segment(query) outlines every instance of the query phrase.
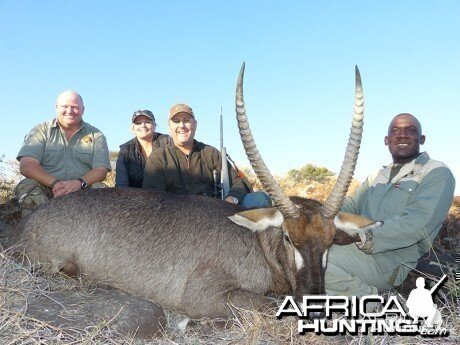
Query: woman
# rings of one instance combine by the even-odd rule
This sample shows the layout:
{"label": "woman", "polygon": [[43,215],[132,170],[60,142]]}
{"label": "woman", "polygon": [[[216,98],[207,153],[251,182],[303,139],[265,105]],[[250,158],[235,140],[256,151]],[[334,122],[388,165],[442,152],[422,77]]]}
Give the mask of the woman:
{"label": "woman", "polygon": [[139,110],[133,113],[131,128],[136,137],[121,146],[116,164],[116,187],[134,187],[141,188],[143,184],[144,170],[146,158],[151,154],[154,149],[168,144],[171,138],[167,135],[155,132],[156,127],[155,118],[152,112],[148,110]]}

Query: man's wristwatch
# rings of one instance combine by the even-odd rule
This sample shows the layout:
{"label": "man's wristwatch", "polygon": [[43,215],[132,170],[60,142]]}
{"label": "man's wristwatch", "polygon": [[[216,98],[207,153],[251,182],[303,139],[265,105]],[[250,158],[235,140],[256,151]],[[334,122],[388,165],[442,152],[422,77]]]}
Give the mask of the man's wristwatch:
{"label": "man's wristwatch", "polygon": [[87,182],[83,179],[81,178],[76,179],[79,180],[81,183],[81,189],[86,189],[88,186]]}

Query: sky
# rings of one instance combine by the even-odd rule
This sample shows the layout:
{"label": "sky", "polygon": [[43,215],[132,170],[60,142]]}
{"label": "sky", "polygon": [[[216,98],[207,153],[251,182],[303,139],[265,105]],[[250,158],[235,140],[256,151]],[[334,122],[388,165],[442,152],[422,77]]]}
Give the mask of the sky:
{"label": "sky", "polygon": [[84,120],[100,129],[106,136],[110,150],[117,151],[119,145],[131,139],[130,122],[132,113],[139,109],[150,109],[156,116],[158,132],[168,133],[167,116],[169,108],[176,103],[187,103],[193,108],[198,122],[196,139],[219,148],[219,115],[222,106],[224,121],[224,143],[230,156],[241,166],[249,166],[237,130],[234,101],[237,76],[242,63],[246,62],[244,89],[247,113],[259,150],[272,173],[280,175],[309,163],[325,167],[338,174],[348,138],[354,98],[354,66],[358,66],[361,72],[365,101],[364,135],[355,176],[360,181],[383,165],[391,164],[391,157],[383,140],[391,120],[397,113],[410,112],[420,120],[427,139],[422,149],[451,168],[457,180],[456,195],[460,194],[460,163],[458,146],[460,123],[460,1],[401,0],[375,1],[239,1],[107,1],[52,1],[0,0],[0,155],[14,160],[26,134],[36,125],[53,118],[57,94],[69,88],[83,96],[85,106]]}

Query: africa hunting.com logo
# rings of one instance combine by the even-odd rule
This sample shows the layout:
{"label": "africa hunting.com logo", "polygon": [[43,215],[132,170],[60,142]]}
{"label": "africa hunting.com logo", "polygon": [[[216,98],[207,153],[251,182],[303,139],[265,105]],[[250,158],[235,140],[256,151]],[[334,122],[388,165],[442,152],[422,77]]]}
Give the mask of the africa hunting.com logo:
{"label": "africa hunting.com logo", "polygon": [[[433,303],[433,296],[442,284],[448,279],[445,274],[431,290],[425,289],[425,278],[419,277],[416,282],[416,288],[412,290],[405,304],[408,310],[407,312],[396,296],[391,296],[387,299],[378,295],[364,296],[360,298],[356,297],[318,295],[304,296],[300,304],[291,296],[286,296],[276,314],[278,318],[289,315],[296,315],[298,319],[298,333],[303,334],[310,332],[328,335],[347,334],[354,335],[371,333],[377,335],[388,334],[434,336],[449,336],[449,331],[442,327],[442,317],[437,305]],[[314,314],[323,313],[324,317],[320,319],[306,320]],[[381,306],[381,311],[366,311],[373,308],[377,305]]]}

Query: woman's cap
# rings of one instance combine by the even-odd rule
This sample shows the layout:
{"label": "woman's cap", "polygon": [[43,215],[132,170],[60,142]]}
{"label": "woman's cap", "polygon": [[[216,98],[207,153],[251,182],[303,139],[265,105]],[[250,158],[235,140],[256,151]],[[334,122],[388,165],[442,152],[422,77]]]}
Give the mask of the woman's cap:
{"label": "woman's cap", "polygon": [[145,116],[152,120],[153,123],[155,123],[155,118],[153,113],[149,110],[139,110],[135,111],[132,117],[132,122],[134,123],[136,118],[140,116]]}

